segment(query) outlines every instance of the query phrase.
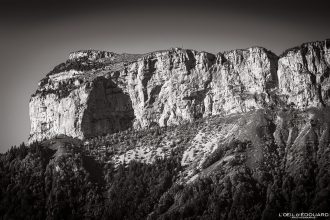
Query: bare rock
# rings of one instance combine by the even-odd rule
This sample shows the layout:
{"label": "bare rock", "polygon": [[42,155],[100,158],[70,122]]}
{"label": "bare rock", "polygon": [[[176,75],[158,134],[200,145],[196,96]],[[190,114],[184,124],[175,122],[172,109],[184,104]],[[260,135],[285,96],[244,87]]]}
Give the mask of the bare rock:
{"label": "bare rock", "polygon": [[290,49],[283,53],[278,63],[279,94],[287,103],[294,103],[297,107],[302,109],[308,107],[324,106],[330,103],[330,98],[330,41],[326,40],[321,42],[317,42],[305,43],[298,47]]}
{"label": "bare rock", "polygon": [[118,54],[110,52],[90,50],[71,53],[67,61],[55,67],[45,78],[40,81],[38,89],[32,97],[30,103],[30,114],[31,124],[30,141],[46,139],[62,134],[82,138],[101,135],[127,129],[131,127],[136,129],[147,128],[152,125],[165,126],[178,125],[211,115],[225,115],[252,111],[256,109],[275,107],[292,103],[301,108],[328,104],[330,95],[329,66],[330,61],[328,41],[304,44],[297,49],[291,49],[284,53],[280,59],[273,53],[261,47],[253,47],[246,49],[234,50],[214,55],[210,53],[178,48],[143,54]]}

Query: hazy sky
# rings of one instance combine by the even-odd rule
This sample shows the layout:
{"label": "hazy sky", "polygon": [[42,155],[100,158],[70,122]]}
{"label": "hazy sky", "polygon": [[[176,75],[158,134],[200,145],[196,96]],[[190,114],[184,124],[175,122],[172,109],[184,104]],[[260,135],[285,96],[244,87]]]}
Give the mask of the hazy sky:
{"label": "hazy sky", "polygon": [[115,3],[91,0],[87,2],[81,1],[31,1],[21,2],[13,0],[0,1],[0,75],[0,152],[4,152],[12,145],[16,145],[27,140],[29,133],[29,125],[28,104],[30,96],[36,89],[38,81],[56,65],[66,60],[69,52],[84,49],[98,49],[116,52],[141,53],[178,46],[215,53],[231,49],[244,48],[257,45],[265,47],[278,54],[286,49],[308,41],[323,40],[330,37],[330,14],[325,1],[319,1],[315,0],[304,3],[300,1],[231,1],[211,1],[206,0],[174,1],[119,0]]}

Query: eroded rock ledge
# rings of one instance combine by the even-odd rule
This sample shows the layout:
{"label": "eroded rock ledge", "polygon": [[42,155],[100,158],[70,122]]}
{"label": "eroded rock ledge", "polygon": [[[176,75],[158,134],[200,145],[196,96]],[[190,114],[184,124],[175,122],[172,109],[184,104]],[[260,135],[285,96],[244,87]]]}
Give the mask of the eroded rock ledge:
{"label": "eroded rock ledge", "polygon": [[45,78],[40,81],[37,91],[32,96],[30,102],[30,117],[31,123],[30,142],[50,138],[60,134],[81,138],[101,135],[131,128],[139,129],[151,126],[169,126],[191,121],[203,117],[213,115],[224,115],[240,112],[247,112],[252,110],[266,107],[275,108],[291,105],[299,109],[328,106],[330,101],[330,40],[306,43],[298,47],[287,50],[279,57],[265,48],[257,47],[236,50],[215,54],[186,49],[176,48],[144,54],[118,54],[110,52],[91,50],[74,52],[70,54],[67,61],[55,67]]}

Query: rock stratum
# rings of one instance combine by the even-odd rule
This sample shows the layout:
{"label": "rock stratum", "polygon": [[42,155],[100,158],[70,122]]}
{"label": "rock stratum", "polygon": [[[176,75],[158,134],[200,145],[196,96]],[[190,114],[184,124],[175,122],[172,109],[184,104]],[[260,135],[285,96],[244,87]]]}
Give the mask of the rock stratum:
{"label": "rock stratum", "polygon": [[110,52],[90,50],[71,53],[67,61],[55,67],[45,78],[40,81],[37,91],[32,96],[30,102],[30,117],[31,123],[30,142],[52,138],[59,134],[63,134],[82,139],[124,130],[129,128],[140,129],[152,126],[165,126],[178,125],[204,117],[215,115],[228,115],[234,113],[248,112],[252,110],[283,105],[293,105],[297,108],[317,107],[330,105],[330,39],[320,42],[312,42],[287,50],[279,57],[267,49],[259,47],[254,47],[215,54],[185,49],[176,48],[139,55],[127,54],[118,54]]}

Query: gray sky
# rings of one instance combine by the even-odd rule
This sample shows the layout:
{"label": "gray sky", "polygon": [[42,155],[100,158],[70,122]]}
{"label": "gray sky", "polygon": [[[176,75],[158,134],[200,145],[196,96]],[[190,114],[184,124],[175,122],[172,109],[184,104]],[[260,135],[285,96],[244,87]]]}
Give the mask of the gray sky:
{"label": "gray sky", "polygon": [[330,37],[330,30],[329,26],[330,14],[327,10],[326,1],[310,1],[306,3],[299,1],[271,1],[234,1],[236,2],[205,0],[175,1],[121,0],[117,4],[100,1],[73,1],[69,3],[65,1],[30,1],[26,3],[13,0],[9,1],[1,1],[0,18],[0,65],[1,69],[0,92],[0,152],[4,152],[12,145],[16,145],[27,140],[29,133],[29,125],[28,104],[30,96],[36,89],[38,81],[56,65],[66,60],[69,52],[84,49],[98,49],[116,52],[141,53],[178,46],[215,53],[232,49],[245,48],[256,45],[266,47],[278,55],[286,49],[308,41],[323,40]]}

